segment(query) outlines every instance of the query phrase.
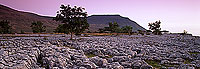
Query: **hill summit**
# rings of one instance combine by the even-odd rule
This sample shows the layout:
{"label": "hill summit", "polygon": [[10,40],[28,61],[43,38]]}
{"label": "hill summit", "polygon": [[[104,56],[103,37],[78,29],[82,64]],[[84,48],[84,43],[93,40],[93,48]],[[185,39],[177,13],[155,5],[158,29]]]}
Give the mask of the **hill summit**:
{"label": "hill summit", "polygon": [[109,25],[109,22],[117,22],[118,23],[120,27],[127,26],[132,26],[133,27],[133,31],[137,31],[140,30],[145,31],[146,29],[141,26],[134,21],[133,21],[126,17],[123,17],[119,15],[92,15],[88,17],[88,23],[92,26],[90,28],[94,29],[95,30],[99,29],[100,28],[104,28],[104,27]]}

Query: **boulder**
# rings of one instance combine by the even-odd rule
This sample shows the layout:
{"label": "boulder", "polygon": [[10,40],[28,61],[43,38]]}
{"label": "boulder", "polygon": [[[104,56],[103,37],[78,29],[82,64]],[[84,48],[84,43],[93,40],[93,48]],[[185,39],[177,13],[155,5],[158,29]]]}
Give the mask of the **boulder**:
{"label": "boulder", "polygon": [[181,53],[177,52],[173,53],[168,57],[173,58],[181,58],[182,54],[181,56]]}
{"label": "boulder", "polygon": [[86,62],[82,62],[85,64],[82,66],[88,69],[96,69],[98,66],[95,65],[95,63],[88,61]]}
{"label": "boulder", "polygon": [[110,63],[105,66],[105,68],[112,69],[123,69],[125,68],[118,63],[120,62],[112,62],[114,63]]}
{"label": "boulder", "polygon": [[179,69],[195,69],[195,68],[194,64],[183,64],[179,66]]}
{"label": "boulder", "polygon": [[161,64],[167,64],[171,62],[167,60],[161,60]]}
{"label": "boulder", "polygon": [[140,69],[153,69],[153,67],[152,66],[147,64],[143,64]]}
{"label": "boulder", "polygon": [[113,57],[112,57],[114,62],[122,62],[130,59],[129,58],[128,56],[115,56]]}
{"label": "boulder", "polygon": [[107,64],[109,62],[105,59],[100,58],[97,56],[95,57],[93,57],[89,59],[90,61],[101,67],[103,65]]}
{"label": "boulder", "polygon": [[120,62],[121,65],[125,68],[131,68],[132,63],[128,62]]}

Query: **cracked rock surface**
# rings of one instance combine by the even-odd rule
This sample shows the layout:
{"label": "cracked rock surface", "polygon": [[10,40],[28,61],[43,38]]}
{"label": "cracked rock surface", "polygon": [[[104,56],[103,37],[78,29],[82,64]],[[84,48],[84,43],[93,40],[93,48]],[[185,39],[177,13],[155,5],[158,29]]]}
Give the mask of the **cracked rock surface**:
{"label": "cracked rock surface", "polygon": [[102,36],[80,37],[76,37],[76,40],[72,40],[66,39],[67,37],[54,36],[48,37],[0,37],[0,69],[39,69],[43,68],[48,69],[99,69],[103,68],[110,69],[124,69],[128,68],[133,69],[150,69],[154,68],[175,69],[191,69],[200,68],[200,37],[183,35],[143,35],[145,36],[139,35],[130,35],[132,36],[124,35],[118,36]]}

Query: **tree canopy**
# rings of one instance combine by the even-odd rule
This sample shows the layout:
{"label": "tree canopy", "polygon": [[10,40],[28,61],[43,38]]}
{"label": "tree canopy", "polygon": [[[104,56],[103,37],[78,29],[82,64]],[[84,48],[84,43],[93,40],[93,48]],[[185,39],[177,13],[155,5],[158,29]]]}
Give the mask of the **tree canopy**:
{"label": "tree canopy", "polygon": [[43,26],[43,23],[40,21],[36,21],[35,23],[34,21],[30,27],[32,27],[33,34],[34,33],[41,33],[46,31],[46,26]]}
{"label": "tree canopy", "polygon": [[131,27],[133,26],[126,26],[122,27],[123,32],[125,33],[129,33],[130,36],[130,32],[131,33],[133,28]]}
{"label": "tree canopy", "polygon": [[109,23],[109,27],[104,27],[104,29],[99,29],[99,33],[100,31],[101,33],[105,31],[110,31],[112,33],[129,33],[129,36],[132,31],[132,26],[125,26],[121,28],[119,26],[117,22],[112,22],[114,23],[110,22]]}
{"label": "tree canopy", "polygon": [[121,28],[119,28],[119,26],[117,22],[112,22],[114,23],[110,22],[109,23],[109,27],[104,27],[104,31],[110,31],[112,33],[120,33],[121,32]]}
{"label": "tree canopy", "polygon": [[160,35],[161,33],[160,29],[161,31],[160,24],[161,24],[160,20],[152,23],[148,23],[150,24],[148,25],[150,30],[152,30],[155,35]]}
{"label": "tree canopy", "polygon": [[68,34],[70,32],[66,29],[68,28],[65,28],[67,24],[61,24],[53,31],[56,33],[64,33]]}
{"label": "tree canopy", "polygon": [[72,35],[75,34],[82,33],[82,32],[86,30],[84,29],[88,29],[89,25],[87,22],[87,12],[85,12],[85,8],[75,6],[73,7],[69,6],[71,5],[64,6],[66,5],[61,5],[60,9],[57,13],[56,18],[55,16],[54,20],[59,21],[63,22],[61,23],[66,23],[62,26],[67,29],[63,29],[63,30],[67,31],[71,34],[71,38],[72,40]]}
{"label": "tree canopy", "polygon": [[11,30],[12,28],[9,24],[11,23],[9,21],[5,20],[1,21],[0,22],[0,33],[5,34],[11,33]]}

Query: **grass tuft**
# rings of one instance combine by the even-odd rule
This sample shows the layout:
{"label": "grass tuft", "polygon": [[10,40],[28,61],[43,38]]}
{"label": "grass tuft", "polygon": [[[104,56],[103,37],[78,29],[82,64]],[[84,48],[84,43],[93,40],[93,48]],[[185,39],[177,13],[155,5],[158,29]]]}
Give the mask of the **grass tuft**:
{"label": "grass tuft", "polygon": [[200,52],[188,52],[191,54],[200,54]]}
{"label": "grass tuft", "polygon": [[71,49],[76,49],[76,48],[69,46],[64,46],[62,47],[67,47]]}
{"label": "grass tuft", "polygon": [[161,69],[160,68],[163,66],[159,64],[160,62],[159,61],[151,60],[145,60],[146,63],[147,61],[147,63],[155,68]]}
{"label": "grass tuft", "polygon": [[89,58],[97,56],[96,55],[89,53],[90,54],[84,54]]}
{"label": "grass tuft", "polygon": [[163,66],[168,68],[169,67],[174,67],[179,65],[175,64],[160,64],[160,61],[152,60],[145,60],[145,62],[146,62],[150,65],[157,69],[159,69],[163,67]]}

